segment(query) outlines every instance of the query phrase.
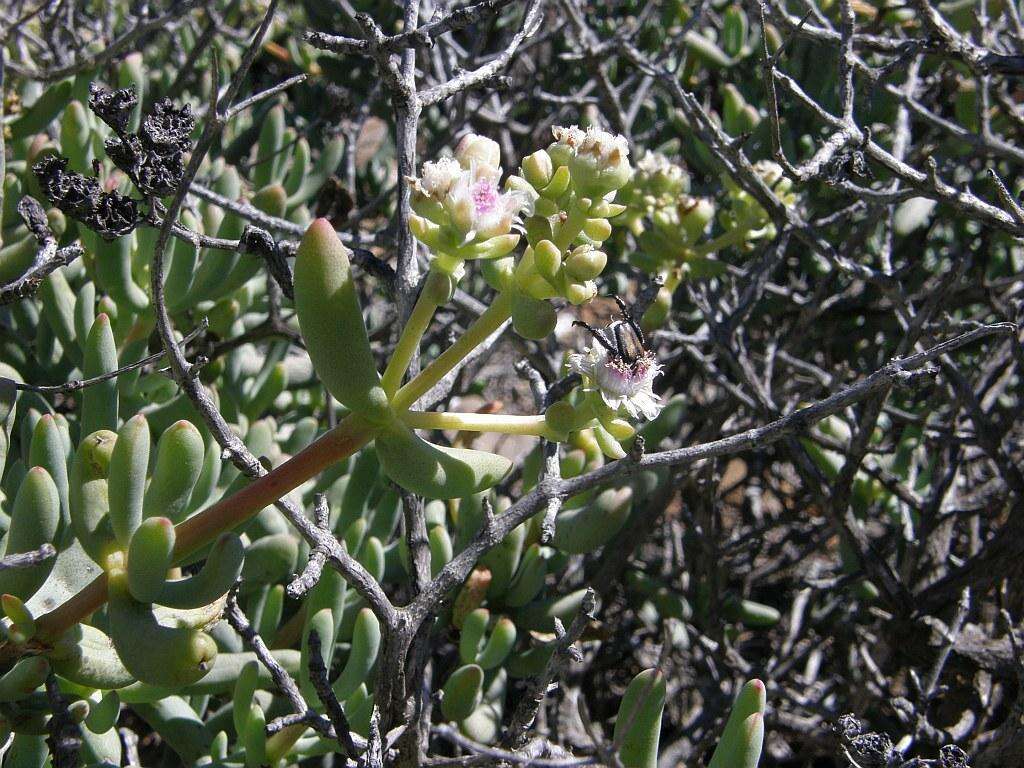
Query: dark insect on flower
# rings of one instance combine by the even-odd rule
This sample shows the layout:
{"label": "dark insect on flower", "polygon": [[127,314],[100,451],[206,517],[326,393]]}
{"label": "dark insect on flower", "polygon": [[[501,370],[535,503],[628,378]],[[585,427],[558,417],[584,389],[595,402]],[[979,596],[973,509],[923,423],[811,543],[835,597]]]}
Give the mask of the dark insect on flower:
{"label": "dark insect on flower", "polygon": [[130,120],[132,111],[138,103],[138,99],[135,89],[131,86],[122,89],[110,90],[96,83],[91,83],[89,87],[90,92],[89,103],[90,109],[117,133],[122,134],[126,131]]}
{"label": "dark insect on flower", "polygon": [[191,144],[191,135],[195,126],[195,122],[188,104],[180,108],[176,107],[170,100],[165,98],[157,102],[150,113],[145,116],[139,131],[141,139],[147,148],[162,153],[174,151],[189,151]]}
{"label": "dark insect on flower", "polygon": [[621,320],[615,321],[605,330],[599,330],[582,321],[573,322],[590,332],[600,347],[589,349],[583,354],[569,355],[570,368],[593,383],[607,406],[616,411],[623,407],[633,419],[642,416],[651,420],[658,415],[662,406],[660,398],[653,393],[653,382],[662,370],[654,355],[647,349],[644,334],[634,319],[631,312],[619,298],[615,297],[621,313]]}
{"label": "dark insect on flower", "polygon": [[613,296],[621,312],[621,319],[615,321],[604,331],[595,328],[585,321],[575,320],[571,325],[585,328],[604,349],[608,352],[612,359],[631,366],[650,354],[646,346],[646,340],[642,330],[634,318],[631,311],[618,296]]}

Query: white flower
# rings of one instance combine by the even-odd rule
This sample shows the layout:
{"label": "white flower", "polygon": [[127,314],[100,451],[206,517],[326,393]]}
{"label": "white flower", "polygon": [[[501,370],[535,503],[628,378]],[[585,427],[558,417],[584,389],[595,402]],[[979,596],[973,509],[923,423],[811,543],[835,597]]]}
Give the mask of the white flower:
{"label": "white flower", "polygon": [[589,385],[599,391],[606,405],[616,411],[623,408],[634,419],[641,415],[648,420],[656,418],[663,406],[660,397],[653,393],[654,379],[661,373],[661,367],[650,352],[644,351],[631,363],[611,354],[602,347],[598,346],[584,350],[583,354],[575,353],[568,355],[571,370],[585,377]]}
{"label": "white flower", "polygon": [[451,158],[443,158],[436,161],[423,163],[421,179],[419,181],[419,190],[438,201],[442,201],[454,183],[464,171],[458,161]]}
{"label": "white flower", "polygon": [[581,129],[577,126],[553,126],[552,131],[555,141],[559,144],[564,145],[570,148],[574,151],[581,145],[586,137],[587,132]]}
{"label": "white flower", "polygon": [[472,169],[463,171],[449,189],[444,202],[445,208],[450,215],[453,226],[464,235],[466,240],[484,240],[509,233],[517,216],[529,202],[521,191],[500,191],[497,185],[497,179],[476,173],[478,166],[474,165]]}
{"label": "white flower", "polygon": [[629,148],[627,140],[622,136],[594,127],[583,130],[576,126],[567,127],[555,126],[552,131],[556,140],[548,150],[557,165],[568,165],[577,189],[584,195],[595,198],[600,198],[620,188],[629,181],[633,171],[629,161]]}
{"label": "white flower", "polygon": [[579,144],[578,155],[589,156],[602,169],[616,168],[624,163],[628,169],[629,146],[625,137],[592,127],[587,129],[583,141]]}

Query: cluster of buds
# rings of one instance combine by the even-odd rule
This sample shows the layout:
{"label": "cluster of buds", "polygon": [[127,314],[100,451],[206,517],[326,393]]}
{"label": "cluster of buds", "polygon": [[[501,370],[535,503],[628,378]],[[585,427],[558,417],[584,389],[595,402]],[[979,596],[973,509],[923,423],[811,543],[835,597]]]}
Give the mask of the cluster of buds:
{"label": "cluster of buds", "polygon": [[[719,224],[728,231],[740,230],[746,233],[745,241],[749,243],[755,240],[775,238],[776,229],[769,215],[760,204],[726,175],[722,181],[728,193],[729,206],[719,213]],[[797,196],[793,189],[792,180],[786,177],[781,166],[774,161],[760,160],[754,166],[754,170],[778,198],[787,206],[795,205]]]}
{"label": "cluster of buds", "polygon": [[497,143],[483,136],[469,134],[462,139],[455,152],[455,157],[424,163],[420,178],[412,179],[412,207],[416,213],[409,222],[414,235],[433,251],[432,269],[460,279],[464,271],[464,262],[468,260],[502,258],[517,246],[520,236],[511,231],[522,211],[529,206],[530,199],[523,191],[512,188],[507,182],[505,191],[498,186],[502,176],[500,149]]}
{"label": "cluster of buds", "polygon": [[614,202],[616,193],[628,182],[633,172],[629,159],[629,148],[624,138],[596,128],[558,127],[553,129],[555,141],[545,150],[537,151],[524,159],[520,175],[510,182],[531,197],[533,213],[524,221],[528,245],[518,264],[509,259],[495,262],[485,274],[495,288],[513,295],[513,325],[520,334],[530,338],[541,338],[552,331],[555,321],[555,313],[548,300],[560,296],[576,306],[589,301],[598,293],[595,280],[606,267],[607,256],[601,247],[612,231],[610,219],[624,212],[625,206]]}
{"label": "cluster of buds", "polygon": [[639,248],[630,258],[631,263],[651,273],[688,268],[697,258],[696,247],[704,236],[716,210],[712,199],[690,195],[690,178],[685,168],[659,153],[646,153],[638,165],[634,179],[624,192],[623,198],[628,207],[625,216]]}
{"label": "cluster of buds", "polygon": [[631,180],[621,191],[618,196],[619,201],[627,206],[620,219],[633,234],[639,236],[645,229],[645,219],[649,217],[656,211],[673,205],[678,198],[690,193],[690,175],[682,165],[673,162],[661,152],[648,152],[636,163],[636,170]]}

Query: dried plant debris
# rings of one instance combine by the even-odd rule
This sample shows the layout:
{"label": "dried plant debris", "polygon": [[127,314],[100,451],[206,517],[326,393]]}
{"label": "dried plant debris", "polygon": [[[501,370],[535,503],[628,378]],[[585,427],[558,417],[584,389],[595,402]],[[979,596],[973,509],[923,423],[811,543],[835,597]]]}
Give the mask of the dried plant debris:
{"label": "dried plant debris", "polygon": [[[126,174],[144,199],[164,197],[175,192],[185,172],[185,154],[191,146],[190,136],[196,125],[189,105],[178,108],[167,99],[159,100],[144,118],[139,133],[127,133],[131,112],[139,101],[133,88],[109,90],[93,82],[90,86],[89,106],[96,115],[114,130],[115,134],[105,139],[103,148],[115,166]],[[33,167],[45,195],[57,207],[107,240],[114,239],[132,231],[141,220],[140,201],[115,191],[103,192],[101,180],[67,170],[69,159],[58,156],[47,156]]]}
{"label": "dried plant debris", "polygon": [[907,758],[897,749],[889,735],[881,732],[865,731],[862,722],[854,714],[845,714],[837,719],[833,729],[840,743],[840,747],[852,768],[970,768],[967,754],[959,747],[951,744],[942,746],[937,759],[915,757]]}
{"label": "dried plant debris", "polygon": [[37,162],[32,168],[44,193],[50,202],[63,212],[85,225],[105,239],[111,240],[132,232],[141,219],[138,201],[115,191],[104,192],[99,179],[67,170],[69,161],[65,157],[50,155]]}
{"label": "dried plant debris", "polygon": [[178,108],[168,99],[160,99],[154,106],[151,112],[144,116],[139,134],[146,147],[163,155],[188,151],[191,145],[191,135],[195,127],[195,121],[189,104]]}
{"label": "dried plant debris", "polygon": [[89,106],[92,111],[118,134],[122,134],[127,130],[131,117],[132,112],[139,102],[134,86],[115,90],[109,90],[96,83],[90,83],[90,91]]}

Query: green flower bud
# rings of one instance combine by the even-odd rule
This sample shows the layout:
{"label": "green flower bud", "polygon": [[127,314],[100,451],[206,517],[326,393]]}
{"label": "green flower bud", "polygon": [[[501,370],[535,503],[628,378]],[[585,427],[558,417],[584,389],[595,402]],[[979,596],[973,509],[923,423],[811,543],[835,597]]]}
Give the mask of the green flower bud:
{"label": "green flower bud", "polygon": [[584,226],[583,231],[586,236],[592,240],[599,243],[604,241],[611,235],[612,227],[609,221],[604,218],[589,218]]}
{"label": "green flower bud", "polygon": [[554,171],[554,165],[551,157],[546,150],[539,150],[523,159],[521,169],[523,177],[535,188],[539,190],[547,186],[551,181]]}
{"label": "green flower bud", "polygon": [[499,169],[501,161],[501,154],[499,144],[492,139],[476,134],[466,134],[459,143],[455,151],[455,156],[461,166],[468,169],[476,165]]}
{"label": "green flower bud", "polygon": [[547,280],[553,282],[562,265],[562,255],[557,246],[549,240],[542,240],[535,246],[533,257],[538,272]]}
{"label": "green flower bud", "polygon": [[592,281],[588,280],[581,283],[573,283],[568,286],[564,296],[573,304],[577,306],[581,305],[593,299],[597,292],[597,285]]}
{"label": "green flower bud", "polygon": [[578,428],[578,415],[576,410],[571,403],[565,400],[561,400],[552,404],[545,412],[545,420],[548,426],[555,432],[561,435],[566,435],[573,430]]}
{"label": "green flower bud", "polygon": [[581,282],[592,280],[602,273],[607,263],[607,255],[602,251],[595,249],[588,245],[576,247],[565,261],[565,270],[573,280]]}

